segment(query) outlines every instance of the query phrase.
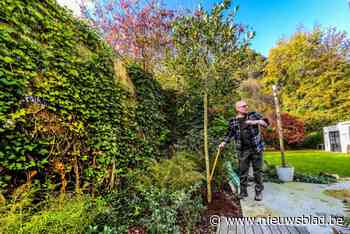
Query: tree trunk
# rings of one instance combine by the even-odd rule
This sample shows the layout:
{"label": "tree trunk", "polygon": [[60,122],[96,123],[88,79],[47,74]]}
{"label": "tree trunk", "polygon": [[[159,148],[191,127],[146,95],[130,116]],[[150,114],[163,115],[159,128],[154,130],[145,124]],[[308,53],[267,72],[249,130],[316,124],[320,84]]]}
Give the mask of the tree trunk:
{"label": "tree trunk", "polygon": [[109,189],[110,190],[112,190],[114,188],[115,182],[115,170],[116,164],[115,166],[115,161],[113,158],[112,162],[110,174]]}
{"label": "tree trunk", "polygon": [[74,159],[74,166],[75,180],[76,184],[75,182],[75,191],[78,195],[79,194],[81,193],[80,186],[80,177],[79,168],[77,156],[75,154]]}
{"label": "tree trunk", "polygon": [[205,88],[203,100],[204,104],[204,151],[206,164],[207,180],[207,199],[208,203],[211,203],[212,199],[211,183],[210,178],[210,168],[209,163],[208,144],[208,96],[206,88]]}
{"label": "tree trunk", "polygon": [[275,84],[273,87],[273,92],[275,105],[277,118],[277,126],[279,137],[280,150],[281,154],[282,167],[286,167],[286,162],[284,152],[283,135],[282,125],[280,112],[279,101],[277,96],[277,92]]}
{"label": "tree trunk", "polygon": [[65,177],[65,173],[63,171],[61,174],[61,187],[60,191],[61,195],[65,194],[66,191],[67,181]]}
{"label": "tree trunk", "polygon": [[[95,198],[95,176],[96,175],[92,176],[92,180],[91,187],[92,198]],[[93,152],[92,156],[93,156],[92,166],[94,173],[96,169],[96,156]]]}

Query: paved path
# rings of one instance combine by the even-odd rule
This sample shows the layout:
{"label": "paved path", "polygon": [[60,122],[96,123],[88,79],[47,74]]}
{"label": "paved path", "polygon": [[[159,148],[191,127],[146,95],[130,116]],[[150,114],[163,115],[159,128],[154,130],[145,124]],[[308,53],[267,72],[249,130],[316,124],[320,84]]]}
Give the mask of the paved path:
{"label": "paved path", "polygon": [[241,204],[243,216],[248,217],[264,217],[270,215],[270,216],[285,217],[296,217],[304,215],[306,216],[310,215],[317,216],[341,216],[345,215],[344,208],[342,200],[331,197],[322,192],[327,189],[338,189],[343,186],[336,184],[329,185],[293,182],[281,184],[273,183],[264,183],[265,189],[263,193],[263,201],[259,202],[253,200],[254,194],[253,186],[248,187],[249,196],[247,199],[241,200]]}
{"label": "paved path", "polygon": [[[350,189],[350,181],[345,181],[338,183],[329,185],[293,182],[281,184],[273,183],[264,183],[265,189],[263,195],[263,201],[254,201],[254,190],[252,185],[248,187],[249,197],[241,201],[242,212],[244,217],[302,217],[323,217],[325,220],[335,216],[345,216],[344,207],[342,201],[326,195],[323,191],[327,189]],[[221,234],[248,233],[282,233],[280,234],[288,233],[290,234],[295,233],[328,234],[333,234],[332,225],[319,225],[313,224],[302,226],[298,225],[294,226],[278,225],[262,225],[258,226],[246,225],[230,225],[222,218],[216,233]]]}

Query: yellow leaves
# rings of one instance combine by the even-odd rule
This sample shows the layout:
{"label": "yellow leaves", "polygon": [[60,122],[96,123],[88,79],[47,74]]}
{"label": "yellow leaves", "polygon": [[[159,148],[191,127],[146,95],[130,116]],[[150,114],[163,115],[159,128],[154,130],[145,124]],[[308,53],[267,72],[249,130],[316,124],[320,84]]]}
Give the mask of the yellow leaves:
{"label": "yellow leaves", "polygon": [[24,119],[23,117],[27,114],[25,109],[19,109],[15,112],[10,114],[8,119],[5,119],[5,123],[4,127],[10,129],[16,128],[15,127],[17,122],[18,122]]}
{"label": "yellow leaves", "polygon": [[37,88],[42,88],[48,90],[53,89],[51,88],[62,87],[67,81],[67,79],[63,76],[62,76],[57,73],[53,71],[48,71],[44,73],[46,74],[41,73],[37,74],[37,76],[33,78],[34,84],[34,86]]}
{"label": "yellow leaves", "polygon": [[15,112],[11,114],[10,115],[11,120],[16,121],[17,119],[22,117],[26,115],[26,110],[24,109],[20,109]]}
{"label": "yellow leaves", "polygon": [[70,131],[74,132],[79,134],[84,132],[84,125],[82,121],[73,121],[69,126],[68,124],[69,130],[72,130]]}
{"label": "yellow leaves", "polygon": [[2,206],[6,204],[6,200],[4,196],[0,193],[0,206]]}
{"label": "yellow leaves", "polygon": [[132,96],[135,96],[136,94],[135,87],[127,72],[127,70],[125,66],[121,60],[119,59],[118,59],[114,61],[113,66],[115,74],[118,80],[117,80],[126,90],[130,92]]}
{"label": "yellow leaves", "polygon": [[28,114],[35,114],[43,110],[44,108],[45,110],[45,106],[40,104],[35,103],[31,103],[33,104],[27,105],[29,106],[25,109]]}
{"label": "yellow leaves", "polygon": [[345,118],[349,110],[345,108],[348,101],[345,97],[348,96],[348,91],[350,87],[350,81],[347,77],[346,69],[350,69],[350,65],[336,52],[335,48],[330,47],[324,39],[327,34],[321,30],[316,28],[311,32],[296,32],[291,38],[280,41],[275,48],[271,49],[268,58],[268,63],[265,69],[265,77],[262,79],[263,91],[267,94],[271,92],[271,85],[279,83],[282,88],[282,107],[288,112],[302,117],[307,125],[311,125],[315,123],[321,123],[325,121],[334,121]]}
{"label": "yellow leaves", "polygon": [[65,172],[65,167],[63,163],[57,160],[54,160],[52,164],[55,171],[60,174],[64,174]]}
{"label": "yellow leaves", "polygon": [[81,62],[85,62],[91,59],[91,58],[93,54],[89,48],[87,46],[80,42],[76,47],[76,50],[79,56],[79,60],[83,61]]}

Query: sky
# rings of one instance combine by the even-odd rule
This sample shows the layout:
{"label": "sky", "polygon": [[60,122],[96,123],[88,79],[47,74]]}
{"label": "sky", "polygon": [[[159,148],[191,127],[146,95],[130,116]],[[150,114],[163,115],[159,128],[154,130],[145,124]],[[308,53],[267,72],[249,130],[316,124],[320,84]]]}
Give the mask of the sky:
{"label": "sky", "polygon": [[76,0],[56,0],[59,4],[68,8],[73,11],[74,15],[78,16],[80,15],[80,11],[79,4],[80,1]]}
{"label": "sky", "polygon": [[[269,50],[275,46],[277,41],[282,38],[289,37],[296,31],[299,26],[303,25],[307,30],[311,30],[315,25],[319,25],[323,27],[335,26],[340,30],[346,31],[350,38],[350,9],[348,0],[233,0],[233,7],[239,4],[239,10],[237,16],[237,22],[250,26],[256,33],[256,35],[251,44],[252,48],[268,57]],[[210,9],[219,0],[163,0],[164,4],[169,8],[174,9],[195,9],[200,4],[206,9]],[[78,0],[58,0],[59,3],[65,5],[74,11],[77,16],[79,12]]]}
{"label": "sky", "polygon": [[[268,55],[269,50],[275,46],[277,41],[282,38],[289,37],[295,32],[300,25],[304,25],[305,29],[310,30],[316,25],[324,27],[336,26],[340,30],[346,31],[350,38],[350,9],[348,0],[234,0],[232,6],[239,5],[239,10],[237,16],[237,22],[249,25],[257,33],[252,42],[252,48],[266,56]],[[220,1],[210,0],[195,0],[191,2],[184,0],[164,0],[169,7],[180,7],[194,9],[200,4],[206,9],[210,9],[213,5]]]}

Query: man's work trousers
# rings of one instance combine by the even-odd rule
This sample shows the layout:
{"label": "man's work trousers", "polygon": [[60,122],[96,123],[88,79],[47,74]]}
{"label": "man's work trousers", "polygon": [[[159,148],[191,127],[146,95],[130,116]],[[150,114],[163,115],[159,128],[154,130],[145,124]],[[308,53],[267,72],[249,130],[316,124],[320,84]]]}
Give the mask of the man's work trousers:
{"label": "man's work trousers", "polygon": [[255,186],[255,192],[257,193],[261,192],[264,188],[263,183],[263,173],[262,169],[263,165],[263,153],[261,152],[257,153],[254,149],[243,149],[242,151],[238,151],[239,168],[240,180],[240,187],[241,191],[247,191],[248,181],[248,175],[249,171],[250,163],[252,163]]}

